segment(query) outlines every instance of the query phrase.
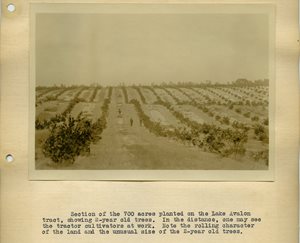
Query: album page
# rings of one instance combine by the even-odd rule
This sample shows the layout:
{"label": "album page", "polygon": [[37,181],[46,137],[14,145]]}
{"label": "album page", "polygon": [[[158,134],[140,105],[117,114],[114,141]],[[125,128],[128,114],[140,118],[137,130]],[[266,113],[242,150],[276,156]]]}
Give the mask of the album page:
{"label": "album page", "polygon": [[187,3],[183,1],[142,1],[138,2],[92,1],[88,3],[80,1],[4,1],[2,5],[1,32],[1,138],[0,142],[1,164],[1,242],[43,243],[54,242],[222,242],[287,242],[296,243],[298,239],[299,90],[298,73],[298,4],[296,0],[256,2],[246,0],[209,2],[198,0]]}

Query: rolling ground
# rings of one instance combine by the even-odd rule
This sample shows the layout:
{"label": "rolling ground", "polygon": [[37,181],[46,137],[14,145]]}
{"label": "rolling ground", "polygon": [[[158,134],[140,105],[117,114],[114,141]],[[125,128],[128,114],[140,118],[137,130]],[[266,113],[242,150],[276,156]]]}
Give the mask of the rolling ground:
{"label": "rolling ground", "polygon": [[[76,169],[80,170],[111,169],[135,169],[144,170],[159,169],[163,170],[167,169],[186,170],[193,169],[212,170],[216,169],[221,170],[253,170],[266,169],[266,166],[260,162],[252,161],[248,158],[225,158],[213,153],[205,152],[196,147],[184,144],[166,137],[159,137],[148,131],[140,121],[133,104],[126,103],[120,89],[113,89],[112,98],[109,107],[109,113],[107,119],[107,127],[101,135],[101,140],[97,143],[91,145],[91,151],[89,156],[78,156],[73,164],[64,164],[57,165],[48,158],[45,158],[42,153],[39,142],[40,137],[45,137],[47,133],[38,131],[36,135],[37,148],[36,149],[36,169]],[[90,115],[98,117],[101,112],[99,101],[103,102],[103,98],[96,97],[94,105],[88,105],[93,109],[89,111]],[[86,90],[83,96],[89,97],[90,90]],[[130,94],[138,95],[131,89]],[[104,96],[105,92],[101,91],[97,92]],[[131,117],[133,121],[132,127],[130,121]],[[166,116],[162,112],[159,116]],[[80,102],[77,107],[81,104]]]}

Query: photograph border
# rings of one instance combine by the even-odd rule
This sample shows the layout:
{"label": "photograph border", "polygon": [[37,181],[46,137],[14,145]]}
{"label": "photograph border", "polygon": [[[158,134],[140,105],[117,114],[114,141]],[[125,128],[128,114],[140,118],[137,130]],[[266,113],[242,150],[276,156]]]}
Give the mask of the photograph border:
{"label": "photograph border", "polygon": [[[148,181],[274,181],[274,167],[276,159],[275,153],[276,139],[275,135],[276,119],[275,109],[276,105],[276,97],[275,62],[275,5],[271,4],[207,4],[197,3],[189,4],[181,3],[159,4],[149,3],[145,4],[129,3],[116,3],[112,4],[104,3],[89,3],[85,4],[79,3],[50,3],[31,3],[30,6],[29,53],[29,65],[30,69],[29,74],[29,157],[29,180],[87,180]],[[269,135],[269,166],[267,170],[71,170],[60,170],[56,169],[50,170],[35,170],[35,130],[34,126],[35,116],[35,18],[37,13],[104,13],[108,14],[129,13],[162,13],[166,14],[171,13],[183,13],[187,14],[204,13],[210,14],[217,13],[229,14],[256,13],[268,14],[269,18]]]}

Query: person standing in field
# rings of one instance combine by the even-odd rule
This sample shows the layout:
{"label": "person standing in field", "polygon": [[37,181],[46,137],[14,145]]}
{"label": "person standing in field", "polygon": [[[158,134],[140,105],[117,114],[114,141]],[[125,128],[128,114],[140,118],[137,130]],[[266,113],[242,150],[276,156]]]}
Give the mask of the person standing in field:
{"label": "person standing in field", "polygon": [[140,120],[140,126],[144,125],[143,124],[143,120],[141,118]]}
{"label": "person standing in field", "polygon": [[133,120],[134,119],[130,118],[130,125],[133,126]]}

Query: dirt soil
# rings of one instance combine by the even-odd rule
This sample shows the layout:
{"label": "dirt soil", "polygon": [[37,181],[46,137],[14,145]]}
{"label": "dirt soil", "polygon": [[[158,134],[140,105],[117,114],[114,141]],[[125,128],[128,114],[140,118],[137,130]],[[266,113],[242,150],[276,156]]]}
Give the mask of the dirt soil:
{"label": "dirt soil", "polygon": [[[187,169],[210,170],[222,169],[229,170],[247,170],[268,169],[262,162],[256,162],[246,159],[222,158],[216,154],[204,152],[195,147],[182,144],[182,143],[163,137],[158,137],[148,131],[145,127],[141,125],[133,104],[118,104],[116,100],[116,92],[113,92],[112,101],[110,105],[108,120],[108,127],[102,132],[102,138],[98,143],[91,146],[91,154],[86,157],[82,156],[77,158],[73,164],[60,165],[56,165],[47,158],[43,157],[40,149],[36,149],[38,160],[36,166],[37,169],[66,169],[89,170],[95,170],[99,169],[108,170],[122,169],[126,170],[130,169],[134,170],[136,169],[143,170],[154,169],[189,170]],[[118,110],[120,108],[123,114],[120,116]],[[130,118],[133,118],[133,125],[130,124]]]}

